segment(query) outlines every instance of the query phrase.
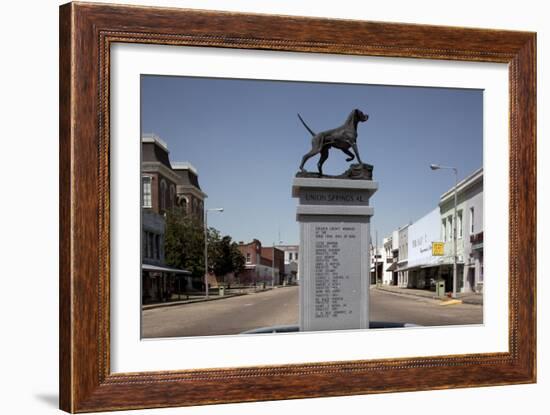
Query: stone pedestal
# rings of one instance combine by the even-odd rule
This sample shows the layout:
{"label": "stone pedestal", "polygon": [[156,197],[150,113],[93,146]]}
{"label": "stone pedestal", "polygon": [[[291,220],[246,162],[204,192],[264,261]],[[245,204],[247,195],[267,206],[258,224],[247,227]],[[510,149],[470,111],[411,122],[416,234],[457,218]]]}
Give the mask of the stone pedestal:
{"label": "stone pedestal", "polygon": [[369,327],[369,306],[370,264],[369,257],[370,235],[370,218],[374,212],[369,203],[369,199],[379,186],[376,182],[369,180],[359,180],[324,178],[296,177],[293,182],[292,195],[300,200],[297,209],[297,220],[300,224],[299,274],[300,278],[300,331],[307,331],[353,329],[365,329]]}

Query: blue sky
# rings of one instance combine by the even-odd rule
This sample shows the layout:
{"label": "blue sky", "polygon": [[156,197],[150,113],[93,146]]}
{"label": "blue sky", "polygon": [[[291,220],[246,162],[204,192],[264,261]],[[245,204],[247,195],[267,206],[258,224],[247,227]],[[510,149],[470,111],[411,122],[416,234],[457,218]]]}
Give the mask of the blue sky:
{"label": "blue sky", "polygon": [[[141,133],[156,133],[168,144],[171,161],[189,161],[198,169],[200,186],[208,194],[207,207],[224,207],[224,212],[209,214],[209,224],[238,241],[249,241],[256,237],[266,246],[280,238],[286,244],[298,243],[298,225],[295,219],[296,199],[291,198],[291,184],[302,157],[311,147],[311,137],[295,116],[298,111],[315,133],[342,125],[351,109],[358,108],[370,115],[369,121],[358,126],[358,146],[363,162],[374,165],[374,180],[379,181],[379,189],[370,200],[375,212],[370,229],[378,231],[379,241],[397,227],[419,218],[437,206],[439,196],[455,183],[451,170],[430,171],[430,162],[459,168],[459,180],[483,165],[483,90],[441,88],[222,79],[143,75],[141,82]],[[323,170],[328,174],[339,174],[346,170],[348,165],[342,152],[332,150]],[[306,163],[306,170],[315,171],[318,157],[314,157]]]}

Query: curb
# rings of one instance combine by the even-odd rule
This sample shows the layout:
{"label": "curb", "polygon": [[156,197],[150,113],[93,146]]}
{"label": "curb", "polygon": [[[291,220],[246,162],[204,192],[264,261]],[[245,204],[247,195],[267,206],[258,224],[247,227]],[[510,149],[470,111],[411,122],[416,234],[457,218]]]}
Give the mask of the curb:
{"label": "curb", "polygon": [[154,304],[146,305],[142,305],[142,311],[154,309],[159,308],[170,307],[180,305],[192,304],[194,303],[215,301],[230,298],[241,296],[249,294],[250,293],[237,293],[235,294],[229,294],[222,296],[211,297],[207,299],[186,300]]}
{"label": "curb", "polygon": [[467,299],[462,299],[462,302],[465,304],[474,305],[483,306],[483,300],[481,300],[481,302],[475,300],[471,300],[466,298]]}
{"label": "curb", "polygon": [[446,306],[462,304],[463,302],[460,300],[454,299],[450,299],[452,300],[440,300],[442,301],[438,304],[441,306]]}
{"label": "curb", "polygon": [[442,297],[432,296],[425,296],[419,295],[412,293],[402,292],[398,292],[391,290],[386,289],[379,287],[374,287],[374,289],[381,291],[399,296],[404,296],[417,298],[429,300],[433,300],[440,301]]}
{"label": "curb", "polygon": [[[373,287],[374,289],[388,293],[392,294],[397,295],[412,297],[422,299],[439,301],[446,302],[453,301],[451,300],[446,300],[446,297],[428,296],[418,295],[414,293],[402,292],[398,292],[388,289],[381,287]],[[453,300],[459,301],[464,304],[472,305],[483,306],[483,300],[480,301],[467,298],[459,298]],[[452,305],[450,304],[440,304],[443,305]],[[451,304],[457,304],[456,302]]]}

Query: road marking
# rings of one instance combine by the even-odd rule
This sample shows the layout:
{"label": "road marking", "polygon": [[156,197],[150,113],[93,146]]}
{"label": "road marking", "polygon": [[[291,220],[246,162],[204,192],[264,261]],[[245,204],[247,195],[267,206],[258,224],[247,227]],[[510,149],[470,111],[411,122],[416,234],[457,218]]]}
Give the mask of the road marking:
{"label": "road marking", "polygon": [[446,300],[448,301],[443,301],[438,305],[444,306],[451,305],[462,304],[462,301],[460,300]]}

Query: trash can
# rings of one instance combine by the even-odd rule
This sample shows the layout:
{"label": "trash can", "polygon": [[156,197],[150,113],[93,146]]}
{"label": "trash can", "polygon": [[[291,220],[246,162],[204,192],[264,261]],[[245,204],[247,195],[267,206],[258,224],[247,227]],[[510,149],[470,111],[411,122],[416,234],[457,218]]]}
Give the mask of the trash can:
{"label": "trash can", "polygon": [[436,296],[442,297],[445,296],[445,280],[440,280],[436,281]]}
{"label": "trash can", "polygon": [[224,296],[225,292],[225,287],[223,286],[219,286],[218,288],[219,292],[219,296]]}

